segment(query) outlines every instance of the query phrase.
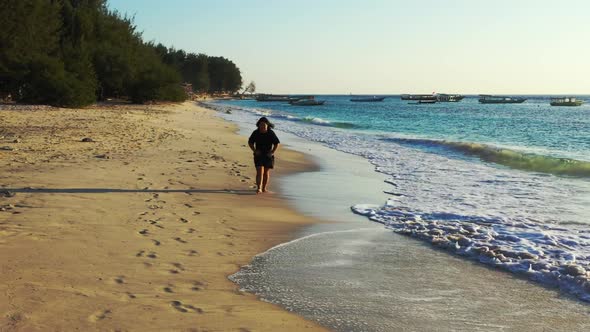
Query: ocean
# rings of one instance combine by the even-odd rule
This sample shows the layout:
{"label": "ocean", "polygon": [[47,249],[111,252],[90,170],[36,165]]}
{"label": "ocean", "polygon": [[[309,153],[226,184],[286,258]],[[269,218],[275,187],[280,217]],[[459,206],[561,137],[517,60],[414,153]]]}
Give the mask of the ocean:
{"label": "ocean", "polygon": [[[379,241],[399,241],[399,234],[416,239],[438,255],[442,251],[456,259],[503,271],[538,285],[554,289],[581,302],[590,301],[590,205],[590,105],[575,107],[550,107],[549,96],[527,96],[527,101],[521,104],[479,104],[476,97],[468,97],[459,103],[416,104],[400,100],[399,96],[389,96],[381,103],[352,103],[349,96],[316,96],[327,103],[321,106],[301,107],[275,102],[258,102],[251,100],[222,101],[211,104],[223,118],[242,124],[255,123],[260,116],[266,116],[275,123],[279,132],[366,160],[384,181],[356,181],[357,190],[363,195],[355,195],[356,202],[342,201],[342,209],[366,217],[388,232],[378,234]],[[358,325],[351,330],[379,330]],[[268,299],[284,305],[279,298]]]}

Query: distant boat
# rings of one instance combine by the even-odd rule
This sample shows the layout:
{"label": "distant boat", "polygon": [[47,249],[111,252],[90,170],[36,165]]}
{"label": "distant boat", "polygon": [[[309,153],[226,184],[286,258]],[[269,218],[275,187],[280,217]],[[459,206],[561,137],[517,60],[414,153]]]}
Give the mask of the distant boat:
{"label": "distant boat", "polygon": [[422,100],[418,100],[414,102],[410,102],[407,104],[433,104],[437,103],[437,100],[433,99],[424,99]]}
{"label": "distant boat", "polygon": [[380,102],[384,100],[386,98],[384,97],[379,97],[373,96],[371,97],[354,97],[349,100],[352,102]]}
{"label": "distant boat", "polygon": [[436,96],[436,100],[439,102],[458,102],[465,98],[463,97],[465,96],[458,94],[437,94]]}
{"label": "distant boat", "polygon": [[287,101],[288,102],[291,98],[290,96],[282,95],[275,95],[261,94],[256,97],[256,101],[263,102],[274,102],[279,101],[283,102]]}
{"label": "distant boat", "polygon": [[322,105],[326,102],[324,101],[320,101],[316,100],[313,98],[305,98],[307,99],[302,99],[294,101],[291,101],[290,104],[296,106],[317,106]]}
{"label": "distant boat", "polygon": [[485,95],[480,95],[479,102],[483,104],[505,104],[522,103],[527,100],[526,98],[518,97],[505,96]]}
{"label": "distant boat", "polygon": [[584,103],[582,100],[578,100],[576,97],[554,97],[556,98],[551,98],[550,106],[580,106]]}
{"label": "distant boat", "polygon": [[431,95],[425,94],[403,94],[400,96],[401,100],[417,100],[415,101],[424,100],[434,100],[436,101],[437,99],[435,94],[429,94]]}

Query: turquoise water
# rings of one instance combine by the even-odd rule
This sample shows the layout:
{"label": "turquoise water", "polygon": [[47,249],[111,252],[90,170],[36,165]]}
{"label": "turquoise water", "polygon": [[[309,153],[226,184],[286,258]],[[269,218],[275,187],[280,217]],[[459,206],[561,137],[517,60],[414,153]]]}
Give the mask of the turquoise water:
{"label": "turquoise water", "polygon": [[225,102],[233,105],[278,111],[286,116],[291,116],[293,121],[306,121],[314,124],[337,127],[383,135],[394,141],[432,152],[447,154],[454,153],[479,157],[486,161],[521,169],[565,175],[580,176],[590,176],[590,142],[590,103],[577,107],[553,107],[549,105],[549,96],[528,96],[528,100],[522,104],[487,105],[479,104],[476,97],[468,97],[459,103],[415,104],[402,100],[397,96],[390,96],[382,102],[370,103],[352,103],[349,96],[318,96],[317,99],[326,100],[325,105],[312,107],[297,107],[282,103],[267,103],[250,100]]}

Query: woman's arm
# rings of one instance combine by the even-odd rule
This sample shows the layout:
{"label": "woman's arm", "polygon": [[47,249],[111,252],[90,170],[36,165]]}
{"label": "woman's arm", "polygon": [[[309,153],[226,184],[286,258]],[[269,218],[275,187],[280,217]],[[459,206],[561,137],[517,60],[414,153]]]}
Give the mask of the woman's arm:
{"label": "woman's arm", "polygon": [[274,154],[276,150],[278,150],[280,144],[278,142],[277,144],[273,144],[273,149],[272,147],[271,153]]}

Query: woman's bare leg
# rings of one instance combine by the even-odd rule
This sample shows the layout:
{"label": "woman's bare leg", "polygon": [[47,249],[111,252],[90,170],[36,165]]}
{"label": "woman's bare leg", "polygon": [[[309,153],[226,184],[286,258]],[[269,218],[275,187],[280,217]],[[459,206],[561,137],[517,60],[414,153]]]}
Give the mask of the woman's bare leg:
{"label": "woman's bare leg", "polygon": [[263,173],[262,190],[262,192],[266,192],[268,190],[266,189],[269,183],[270,175],[270,168],[264,168]]}
{"label": "woman's bare leg", "polygon": [[256,167],[256,177],[257,193],[263,192],[262,191],[262,176],[264,171],[264,167],[260,166],[261,167]]}

